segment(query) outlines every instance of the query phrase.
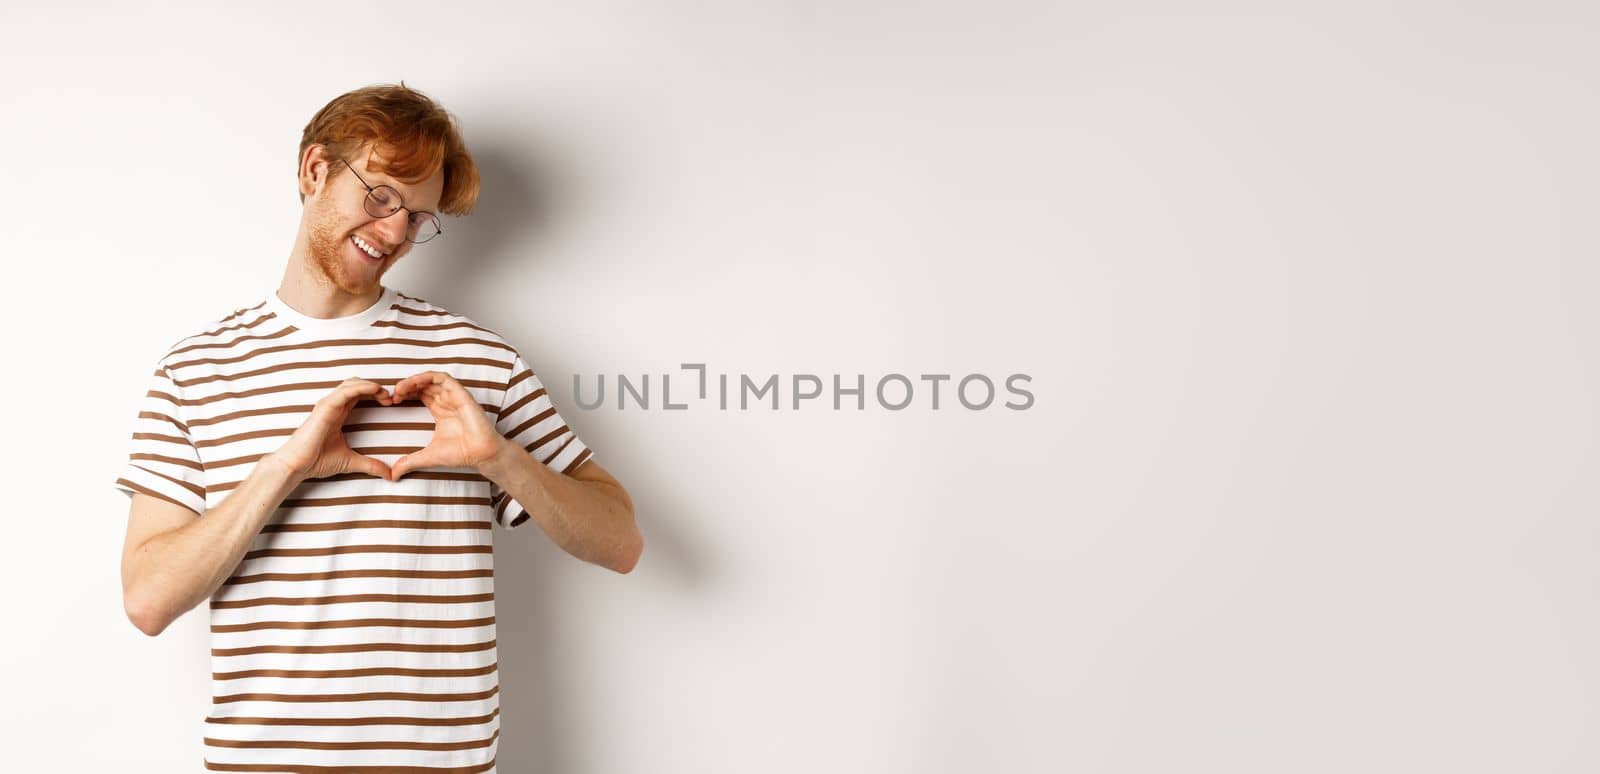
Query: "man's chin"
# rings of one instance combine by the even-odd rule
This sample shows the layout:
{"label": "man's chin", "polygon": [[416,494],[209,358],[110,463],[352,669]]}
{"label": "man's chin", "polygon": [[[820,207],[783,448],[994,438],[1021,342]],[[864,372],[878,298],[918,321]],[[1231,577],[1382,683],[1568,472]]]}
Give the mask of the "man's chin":
{"label": "man's chin", "polygon": [[379,280],[376,276],[367,281],[352,281],[350,278],[346,277],[335,281],[336,286],[347,293],[358,296],[367,294],[371,292],[379,286]]}
{"label": "man's chin", "polygon": [[323,279],[346,293],[353,295],[365,295],[380,285],[384,266],[374,272],[353,272],[346,266],[339,264],[331,267],[320,261],[313,261]]}

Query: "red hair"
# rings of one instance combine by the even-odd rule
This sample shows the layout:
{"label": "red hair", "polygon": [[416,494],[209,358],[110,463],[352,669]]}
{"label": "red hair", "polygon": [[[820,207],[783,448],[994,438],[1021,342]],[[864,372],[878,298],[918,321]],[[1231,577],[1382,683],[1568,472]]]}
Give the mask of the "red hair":
{"label": "red hair", "polygon": [[[408,183],[421,182],[442,168],[443,188],[439,209],[454,216],[470,213],[479,195],[480,185],[477,168],[458,132],[454,117],[422,92],[406,87],[403,82],[397,85],[377,85],[360,88],[338,96],[321,108],[304,128],[299,150],[302,162],[310,145],[323,144],[332,156],[343,157],[372,142],[374,152],[368,162],[371,169]],[[330,168],[330,179],[344,169],[342,164]]]}

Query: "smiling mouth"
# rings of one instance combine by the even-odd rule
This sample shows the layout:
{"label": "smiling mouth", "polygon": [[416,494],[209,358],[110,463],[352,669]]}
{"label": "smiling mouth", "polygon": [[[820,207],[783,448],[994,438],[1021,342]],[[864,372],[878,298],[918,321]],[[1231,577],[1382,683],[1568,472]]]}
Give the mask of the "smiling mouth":
{"label": "smiling mouth", "polygon": [[388,254],[355,235],[352,235],[349,240],[362,255],[375,262],[380,262],[386,258]]}

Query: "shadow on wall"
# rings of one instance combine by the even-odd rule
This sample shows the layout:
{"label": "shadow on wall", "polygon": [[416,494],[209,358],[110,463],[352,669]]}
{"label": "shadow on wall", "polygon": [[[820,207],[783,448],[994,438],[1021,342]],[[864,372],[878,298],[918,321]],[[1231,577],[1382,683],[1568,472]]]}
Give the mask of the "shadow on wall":
{"label": "shadow on wall", "polygon": [[[598,695],[592,684],[586,685],[581,675],[605,669],[604,665],[578,663],[584,657],[564,634],[573,628],[558,615],[573,616],[574,606],[560,601],[591,582],[617,589],[635,584],[637,599],[659,597],[663,586],[672,594],[694,599],[708,581],[692,540],[682,540],[681,529],[671,524],[671,515],[686,513],[686,504],[633,495],[647,546],[639,566],[629,576],[616,576],[609,570],[580,562],[555,545],[534,521],[510,531],[494,528],[495,582],[501,721],[496,770],[524,774],[563,774],[594,769],[594,756],[579,748],[579,740],[613,736],[623,746],[637,734],[602,708],[659,693],[648,690],[622,695]],[[685,696],[681,706],[665,706],[627,713],[631,716],[694,713],[695,696]],[[642,481],[632,485],[643,492],[658,488]],[[672,664],[660,663],[656,671],[670,672]],[[647,632],[633,641],[653,641]],[[650,654],[639,652],[639,660],[654,660]],[[584,724],[604,724],[604,728],[583,728]],[[654,585],[648,594],[642,590],[645,582]]]}
{"label": "shadow on wall", "polygon": [[[564,218],[560,206],[575,201],[575,191],[564,180],[553,160],[543,157],[526,138],[511,142],[497,137],[473,138],[471,149],[480,171],[481,194],[472,213],[464,218],[449,218],[439,239],[414,249],[408,259],[417,291],[406,291],[473,317],[473,310],[451,306],[454,300],[476,297],[478,289],[517,280],[529,267]],[[510,338],[513,332],[502,332]]]}
{"label": "shadow on wall", "polygon": [[[628,696],[598,697],[566,677],[575,672],[561,661],[572,649],[561,644],[559,634],[570,629],[555,618],[559,611],[572,609],[559,603],[564,584],[612,572],[569,556],[533,520],[511,531],[494,528],[495,578],[501,717],[497,770],[530,774],[561,774],[581,765],[584,755],[567,740],[596,737],[573,727],[580,717],[570,709],[580,704],[589,707],[630,700]],[[519,282],[535,288],[539,256],[559,228],[576,220],[571,208],[582,197],[568,178],[526,138],[472,137],[472,150],[483,180],[475,212],[454,224],[427,255],[409,255],[411,277],[397,288],[469,316],[479,316],[462,301],[482,297],[491,285]],[[623,583],[667,583],[692,596],[706,581],[706,562],[692,550],[696,542],[678,533],[671,515],[684,513],[691,504],[674,502],[679,488],[644,469],[632,473],[625,468],[627,431],[608,433],[569,404],[562,411],[604,464],[629,489],[646,542],[645,556]],[[535,353],[541,345],[535,331],[500,329],[501,335]],[[539,369],[559,374],[573,371],[541,357]],[[563,562],[583,565],[577,575]]]}

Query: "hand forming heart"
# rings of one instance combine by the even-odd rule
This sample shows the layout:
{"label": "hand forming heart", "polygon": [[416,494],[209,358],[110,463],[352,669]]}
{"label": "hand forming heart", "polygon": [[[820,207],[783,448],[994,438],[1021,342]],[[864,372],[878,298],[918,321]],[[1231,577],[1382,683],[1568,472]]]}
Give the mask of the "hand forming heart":
{"label": "hand forming heart", "polygon": [[434,434],[425,448],[399,458],[390,469],[390,480],[397,481],[408,472],[422,468],[459,466],[476,467],[494,457],[508,442],[498,431],[481,406],[459,381],[448,374],[437,371],[426,371],[401,380],[394,386],[393,397],[395,403],[419,397],[433,417],[435,424]]}
{"label": "hand forming heart", "polygon": [[343,425],[352,408],[364,397],[375,399],[381,405],[391,405],[395,402],[392,395],[379,384],[365,379],[351,377],[316,402],[308,416],[279,450],[267,456],[282,463],[296,482],[348,473],[364,473],[386,479],[391,477],[390,467],[379,460],[354,452],[348,445],[343,432]]}

